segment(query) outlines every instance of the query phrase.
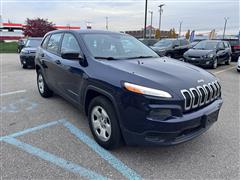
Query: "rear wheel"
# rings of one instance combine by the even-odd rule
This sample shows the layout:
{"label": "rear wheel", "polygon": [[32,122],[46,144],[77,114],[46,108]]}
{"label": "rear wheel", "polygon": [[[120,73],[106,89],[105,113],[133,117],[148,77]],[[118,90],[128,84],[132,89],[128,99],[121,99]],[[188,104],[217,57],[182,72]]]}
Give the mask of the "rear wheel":
{"label": "rear wheel", "polygon": [[42,73],[40,69],[37,73],[37,84],[40,95],[45,98],[51,97],[53,94],[54,93],[50,90],[45,81]]}
{"label": "rear wheel", "polygon": [[100,96],[98,96],[92,100],[89,106],[88,113],[89,126],[94,137],[94,138],[98,144],[107,149],[112,149],[116,148],[121,145],[120,144],[121,140],[121,136],[120,129],[115,111],[112,104],[107,98]]}
{"label": "rear wheel", "polygon": [[229,56],[229,58],[225,63],[226,65],[230,65],[231,61],[231,56]]}

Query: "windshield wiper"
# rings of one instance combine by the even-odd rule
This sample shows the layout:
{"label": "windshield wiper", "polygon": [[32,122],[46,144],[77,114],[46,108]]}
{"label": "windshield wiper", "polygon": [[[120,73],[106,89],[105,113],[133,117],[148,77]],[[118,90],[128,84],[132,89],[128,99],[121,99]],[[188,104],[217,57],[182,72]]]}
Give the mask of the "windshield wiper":
{"label": "windshield wiper", "polygon": [[154,58],[156,56],[138,56],[134,57],[129,57],[125,59],[137,59],[150,58]]}
{"label": "windshield wiper", "polygon": [[101,59],[112,60],[119,60],[117,58],[111,57],[102,57],[98,56],[93,58],[97,59]]}

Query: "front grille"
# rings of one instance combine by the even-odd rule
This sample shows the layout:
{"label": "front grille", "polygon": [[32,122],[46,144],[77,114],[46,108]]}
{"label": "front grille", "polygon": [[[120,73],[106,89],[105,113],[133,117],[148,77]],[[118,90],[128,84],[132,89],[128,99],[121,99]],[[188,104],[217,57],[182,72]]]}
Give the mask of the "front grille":
{"label": "front grille", "polygon": [[218,98],[221,94],[221,87],[218,81],[215,81],[210,83],[202,85],[203,86],[198,86],[195,88],[185,89],[181,90],[181,94],[182,94],[185,100],[184,103],[184,107],[185,111],[188,111],[205,105],[208,104]]}

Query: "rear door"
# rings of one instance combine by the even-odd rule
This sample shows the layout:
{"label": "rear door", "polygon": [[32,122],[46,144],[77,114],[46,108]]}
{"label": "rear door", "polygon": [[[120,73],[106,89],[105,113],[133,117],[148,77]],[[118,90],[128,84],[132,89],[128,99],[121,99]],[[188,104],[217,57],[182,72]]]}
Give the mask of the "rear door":
{"label": "rear door", "polygon": [[218,47],[217,55],[218,57],[218,61],[221,62],[225,61],[226,60],[228,55],[227,54],[227,50],[226,50],[224,45],[223,42],[219,42],[217,47]]}
{"label": "rear door", "polygon": [[61,40],[63,33],[55,33],[57,34],[52,34],[48,41],[47,48],[46,46],[46,50],[43,54],[44,57],[43,57],[45,68],[45,73],[49,83],[54,89],[58,91],[59,89],[57,85],[61,79],[62,78],[58,77],[59,71],[58,73],[59,69],[58,66],[61,64],[60,59],[60,46]]}

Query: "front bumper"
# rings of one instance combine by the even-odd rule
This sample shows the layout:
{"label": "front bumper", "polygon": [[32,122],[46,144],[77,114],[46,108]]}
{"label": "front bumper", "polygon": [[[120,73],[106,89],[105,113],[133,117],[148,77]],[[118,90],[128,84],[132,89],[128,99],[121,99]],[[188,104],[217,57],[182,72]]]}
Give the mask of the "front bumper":
{"label": "front bumper", "polygon": [[214,62],[213,59],[208,58],[204,59],[198,58],[193,59],[188,57],[184,57],[184,61],[190,63],[194,65],[203,67],[207,67],[211,66]]}
{"label": "front bumper", "polygon": [[[126,144],[133,145],[172,145],[181,143],[187,141],[196,137],[200,135],[209,129],[214,122],[217,121],[219,111],[223,102],[221,98],[219,98],[207,106],[201,109],[188,113],[184,114],[181,116],[175,116],[174,118],[163,121],[153,121],[146,118],[144,122],[140,126],[136,125],[135,128],[130,127],[126,124],[121,127],[122,133]],[[134,128],[136,131],[133,130]],[[137,118],[137,113],[136,116]]]}
{"label": "front bumper", "polygon": [[23,65],[28,66],[35,67],[35,55],[20,55],[20,60]]}

